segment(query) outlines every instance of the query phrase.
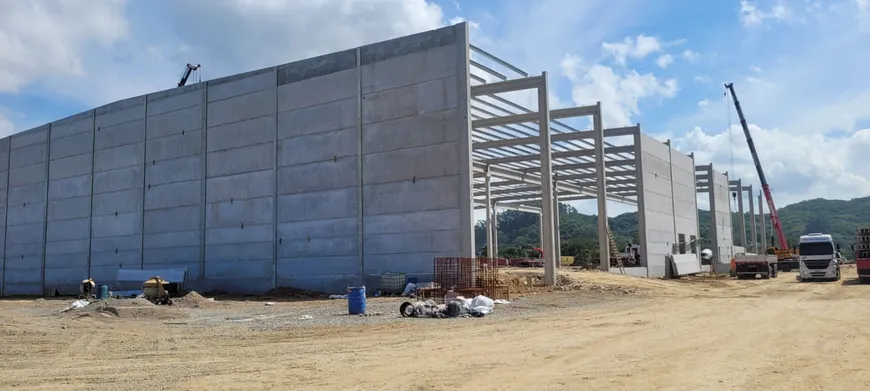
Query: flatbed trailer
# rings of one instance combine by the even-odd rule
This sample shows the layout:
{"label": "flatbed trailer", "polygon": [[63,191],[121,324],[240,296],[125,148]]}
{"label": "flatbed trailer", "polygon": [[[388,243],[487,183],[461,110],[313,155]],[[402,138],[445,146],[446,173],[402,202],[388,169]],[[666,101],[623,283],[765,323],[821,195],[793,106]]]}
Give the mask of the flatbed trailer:
{"label": "flatbed trailer", "polygon": [[762,279],[776,278],[778,274],[778,268],[776,256],[760,255],[753,255],[737,254],[734,259],[734,268],[737,279],[755,279],[758,275]]}

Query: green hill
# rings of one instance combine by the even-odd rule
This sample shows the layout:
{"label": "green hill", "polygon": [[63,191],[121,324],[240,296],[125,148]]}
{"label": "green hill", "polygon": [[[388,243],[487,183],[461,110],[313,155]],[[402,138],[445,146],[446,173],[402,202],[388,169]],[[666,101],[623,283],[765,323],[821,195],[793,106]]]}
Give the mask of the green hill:
{"label": "green hill", "polygon": [[[811,232],[831,233],[836,242],[841,244],[844,255],[848,257],[853,256],[849,246],[854,239],[855,229],[860,226],[870,226],[870,196],[846,201],[840,200],[812,199],[787,206],[779,210],[785,233],[789,241],[795,243],[800,235]],[[568,204],[560,204],[560,227],[562,255],[578,257],[583,260],[596,260],[598,255],[597,238],[597,216],[580,213]],[[539,219],[537,215],[514,211],[499,212],[499,244],[501,256],[510,257],[527,256],[530,246],[539,246]],[[609,224],[616,240],[621,246],[629,242],[637,243],[637,213],[633,212],[620,215],[609,219]],[[703,246],[709,245],[710,228],[708,211],[699,210],[700,226],[700,234]],[[485,249],[485,223],[479,220],[475,230],[476,245],[478,249]],[[739,214],[733,213],[733,221],[735,242],[739,245]],[[769,215],[765,215],[766,225],[769,233]],[[746,213],[747,224],[749,224],[749,214]],[[747,225],[747,237],[751,236]]]}

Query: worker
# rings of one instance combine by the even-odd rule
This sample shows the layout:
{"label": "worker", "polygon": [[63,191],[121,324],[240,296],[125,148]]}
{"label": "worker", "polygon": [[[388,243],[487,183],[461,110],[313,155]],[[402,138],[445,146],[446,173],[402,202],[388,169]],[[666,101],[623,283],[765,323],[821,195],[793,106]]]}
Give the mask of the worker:
{"label": "worker", "polygon": [[95,287],[95,282],[89,276],[89,278],[82,281],[80,290],[82,294],[85,298],[89,299],[91,298],[91,294]]}

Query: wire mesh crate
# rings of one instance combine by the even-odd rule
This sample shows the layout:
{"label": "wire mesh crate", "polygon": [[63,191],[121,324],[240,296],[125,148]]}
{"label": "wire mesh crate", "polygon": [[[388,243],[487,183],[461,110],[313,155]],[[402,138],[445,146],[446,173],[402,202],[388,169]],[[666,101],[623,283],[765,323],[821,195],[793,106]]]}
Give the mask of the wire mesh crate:
{"label": "wire mesh crate", "polygon": [[398,295],[403,292],[407,281],[406,274],[401,272],[385,272],[381,274],[381,284],[380,284],[382,293],[389,295]]}

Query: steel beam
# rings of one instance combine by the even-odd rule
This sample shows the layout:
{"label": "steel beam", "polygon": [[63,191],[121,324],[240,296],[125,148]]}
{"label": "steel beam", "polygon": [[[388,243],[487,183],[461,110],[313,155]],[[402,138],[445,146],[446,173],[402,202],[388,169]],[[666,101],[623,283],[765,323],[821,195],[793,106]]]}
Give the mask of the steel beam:
{"label": "steel beam", "polygon": [[550,116],[551,120],[555,120],[575,117],[590,116],[595,115],[597,107],[593,105],[591,106],[585,106],[565,108],[553,110],[550,111]]}
{"label": "steel beam", "polygon": [[522,114],[516,114],[472,120],[472,128],[482,128],[514,124],[537,121],[538,113],[526,113]]}
{"label": "steel beam", "polygon": [[[589,169],[596,169],[596,163],[591,162],[589,163],[577,163],[569,164],[553,165],[554,171],[580,170]],[[607,162],[607,167],[628,166],[635,166],[636,164],[634,159],[625,159],[621,160],[612,160]],[[533,172],[537,169],[522,169],[521,172]],[[620,172],[618,171],[610,171],[613,172]]]}
{"label": "steel beam", "polygon": [[[532,154],[527,155],[519,155],[488,159],[482,161],[482,163],[492,165],[510,163],[533,161],[540,161],[540,155]],[[569,151],[551,152],[551,159],[559,159],[575,157],[594,156],[598,153],[594,150],[577,150],[573,151]],[[610,154],[631,153],[635,151],[635,147],[633,146],[619,146],[603,149],[603,153]]]}
{"label": "steel beam", "polygon": [[532,77],[527,77],[497,82],[493,82],[484,84],[471,86],[471,95],[474,96],[488,95],[502,93],[525,90],[539,88],[546,83],[546,78],[543,76],[530,76]]}

